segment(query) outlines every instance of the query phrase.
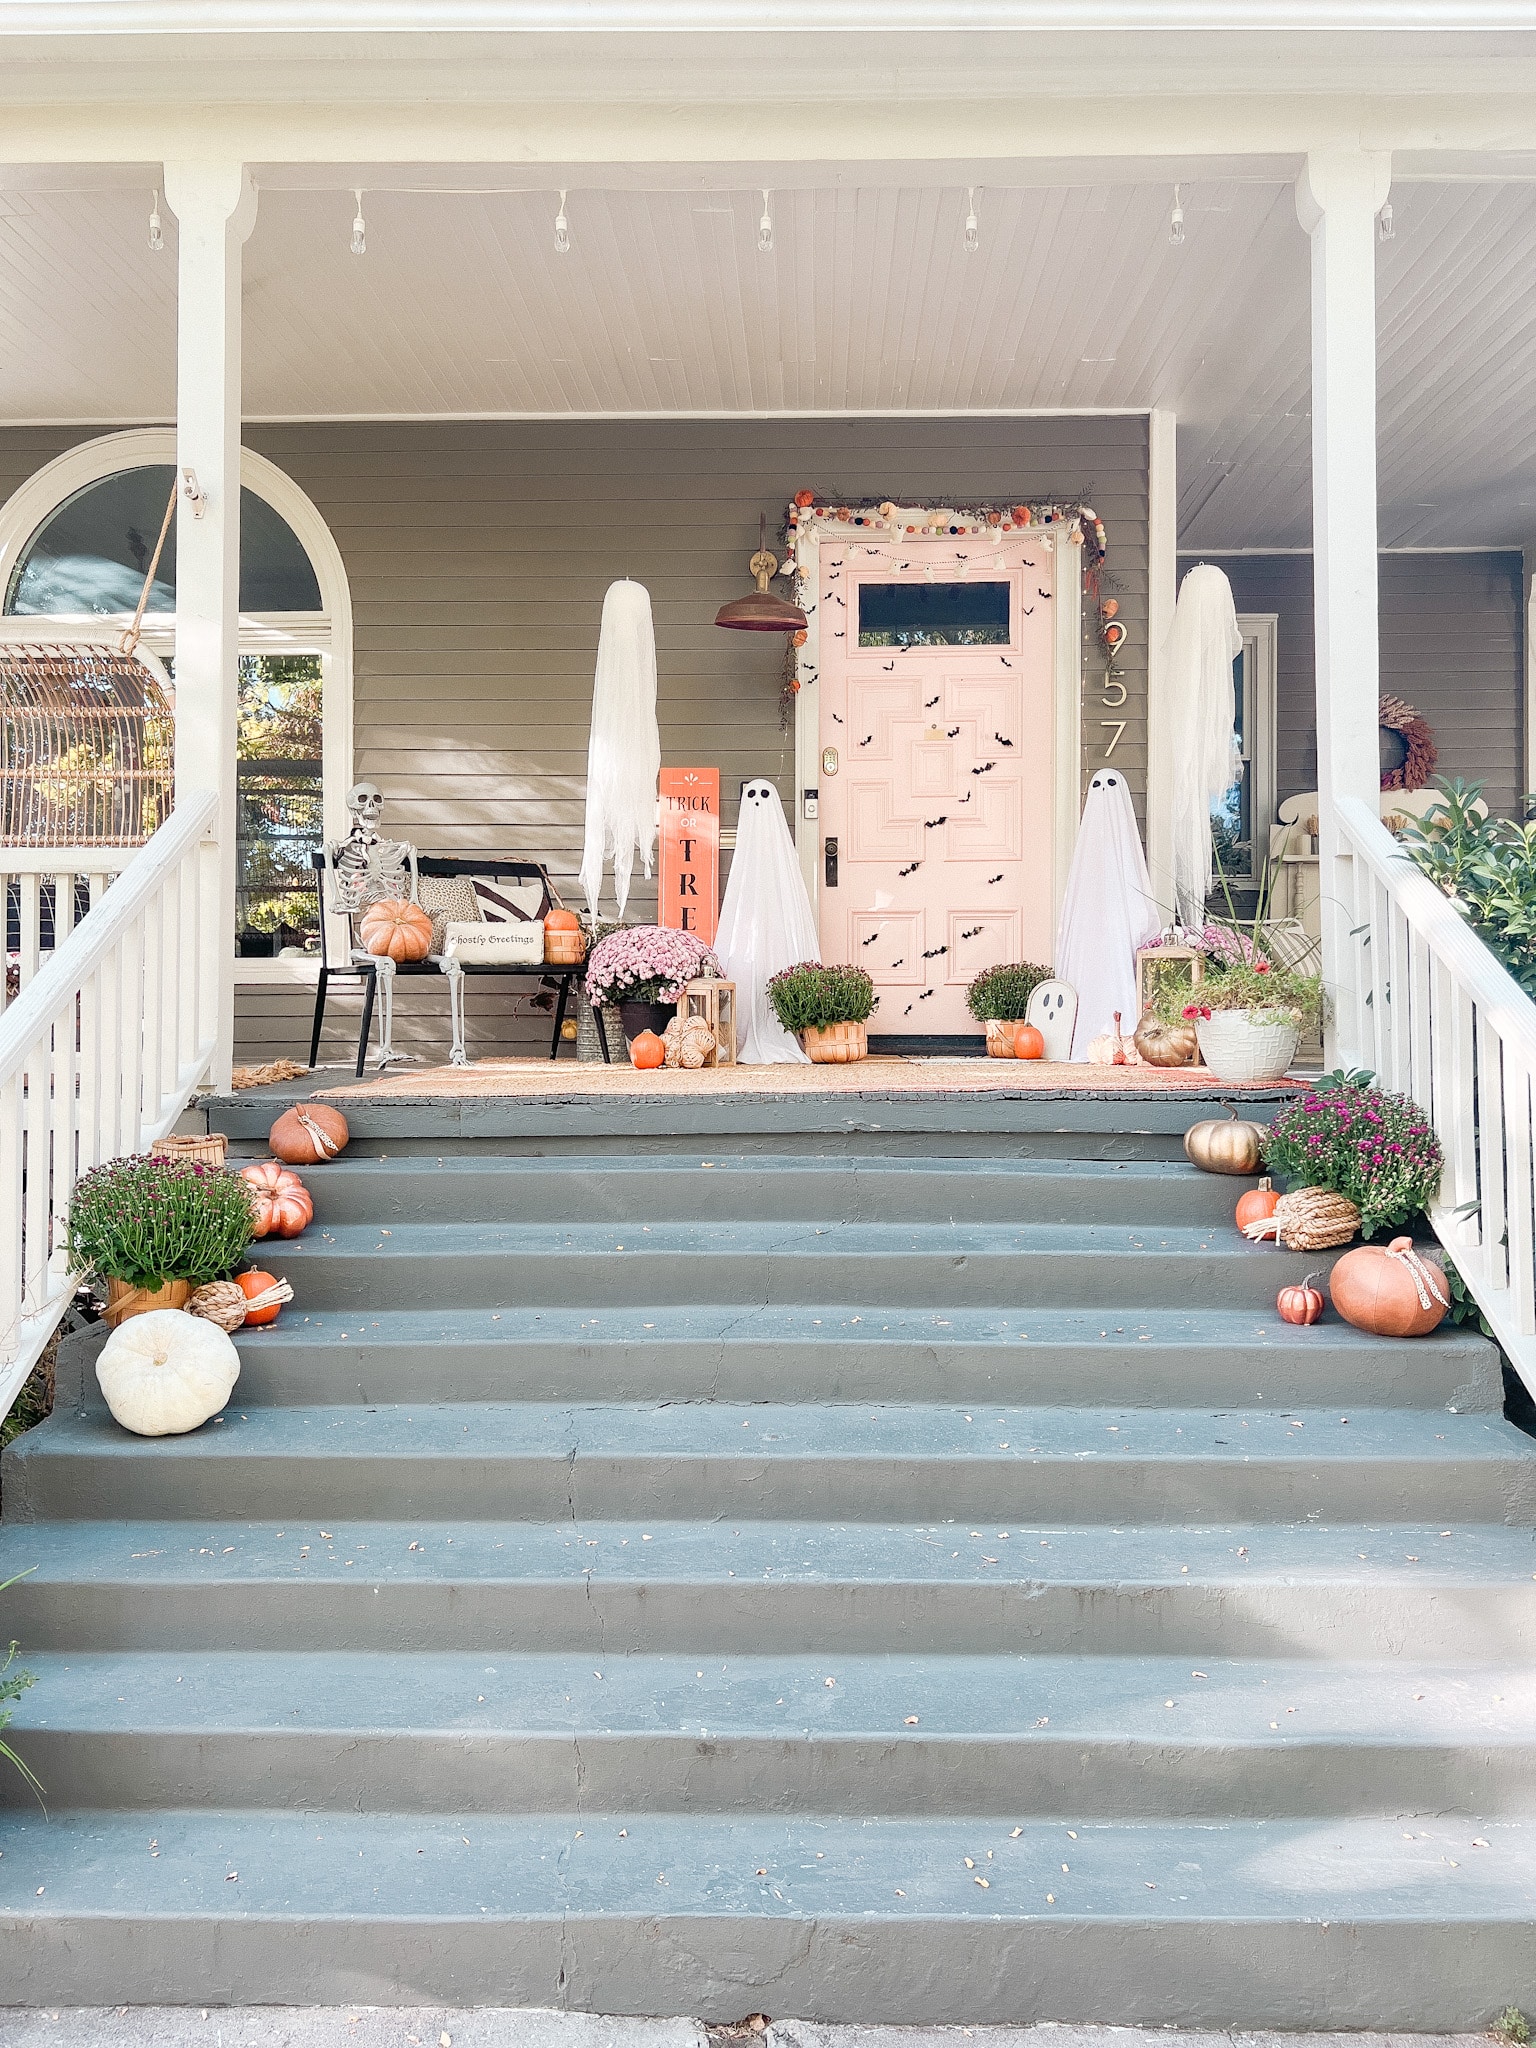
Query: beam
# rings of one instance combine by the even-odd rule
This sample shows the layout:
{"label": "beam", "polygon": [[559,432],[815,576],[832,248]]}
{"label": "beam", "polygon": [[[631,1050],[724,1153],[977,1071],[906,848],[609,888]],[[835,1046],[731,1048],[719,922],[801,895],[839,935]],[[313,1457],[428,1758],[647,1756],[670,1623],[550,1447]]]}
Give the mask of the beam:
{"label": "beam", "polygon": [[1359,1012],[1351,932],[1354,891],[1349,859],[1341,851],[1335,808],[1340,797],[1356,796],[1376,810],[1379,796],[1378,700],[1379,696],[1375,258],[1376,218],[1390,187],[1390,158],[1375,151],[1340,149],[1311,154],[1297,184],[1297,215],[1311,239],[1313,527],[1321,914],[1323,976],[1333,1012],[1324,1035],[1329,1066],[1361,1065],[1365,1021]]}
{"label": "beam", "polygon": [[1155,408],[1148,419],[1148,489],[1147,760],[1146,821],[1147,855],[1154,896],[1169,922],[1177,915],[1173,873],[1172,808],[1172,765],[1166,729],[1164,658],[1176,600],[1179,574],[1178,549],[1177,420],[1171,409]]}
{"label": "beam", "polygon": [[181,485],[177,521],[176,710],[175,776],[178,798],[188,789],[215,787],[219,798],[215,825],[220,885],[203,940],[199,985],[214,1014],[213,1085],[228,1089],[233,1040],[241,417],[241,288],[243,245],[255,222],[257,196],[243,164],[232,160],[166,162],[163,172],[163,196],[179,223],[177,465]]}

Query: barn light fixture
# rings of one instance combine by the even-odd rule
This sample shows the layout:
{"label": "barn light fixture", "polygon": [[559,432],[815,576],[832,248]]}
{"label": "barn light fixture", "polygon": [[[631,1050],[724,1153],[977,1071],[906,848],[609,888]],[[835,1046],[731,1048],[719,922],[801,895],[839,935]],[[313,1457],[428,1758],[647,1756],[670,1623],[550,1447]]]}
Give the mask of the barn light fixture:
{"label": "barn light fixture", "polygon": [[964,247],[967,254],[974,254],[979,252],[979,225],[975,205],[975,188],[968,188],[968,211],[964,226]]}
{"label": "barn light fixture", "polygon": [[1181,203],[1181,187],[1176,185],[1169,219],[1168,240],[1173,246],[1183,246],[1185,239],[1184,214]]}
{"label": "barn light fixture", "polygon": [[778,558],[766,547],[766,516],[760,514],[760,543],[748,566],[756,581],[756,590],[744,597],[727,602],[717,612],[715,624],[723,628],[759,632],[793,633],[805,630],[808,622],[805,613],[795,604],[770,592],[768,584],[779,568]]}
{"label": "barn light fixture", "polygon": [[363,195],[361,190],[355,190],[356,211],[353,223],[350,244],[350,251],[354,256],[361,257],[366,253],[366,225],[363,213]]}
{"label": "barn light fixture", "polygon": [[148,246],[151,251],[158,253],[164,251],[165,245],[161,218],[158,208],[159,193],[157,187],[153,192],[151,209],[148,222]]}
{"label": "barn light fixture", "polygon": [[566,190],[562,189],[559,196],[559,207],[554,224],[554,242],[557,253],[564,255],[570,253],[571,243],[568,220],[565,212]]}
{"label": "barn light fixture", "polygon": [[771,253],[774,247],[773,224],[770,203],[770,190],[763,189],[763,211],[758,224],[757,249],[762,253]]}
{"label": "barn light fixture", "polygon": [[1395,226],[1393,209],[1389,199],[1381,209],[1377,217],[1379,242],[1384,243],[1395,239]]}

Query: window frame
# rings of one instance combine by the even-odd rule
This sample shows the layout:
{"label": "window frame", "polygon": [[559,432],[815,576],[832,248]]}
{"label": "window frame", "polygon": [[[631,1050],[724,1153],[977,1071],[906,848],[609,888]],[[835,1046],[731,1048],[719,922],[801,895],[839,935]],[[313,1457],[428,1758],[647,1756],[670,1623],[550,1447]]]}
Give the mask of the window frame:
{"label": "window frame", "polygon": [[1277,678],[1278,614],[1238,613],[1236,622],[1243,641],[1242,653],[1245,702],[1242,708],[1243,758],[1250,768],[1250,862],[1247,871],[1228,875],[1228,880],[1244,890],[1257,889],[1267,868],[1270,834],[1276,818]]}

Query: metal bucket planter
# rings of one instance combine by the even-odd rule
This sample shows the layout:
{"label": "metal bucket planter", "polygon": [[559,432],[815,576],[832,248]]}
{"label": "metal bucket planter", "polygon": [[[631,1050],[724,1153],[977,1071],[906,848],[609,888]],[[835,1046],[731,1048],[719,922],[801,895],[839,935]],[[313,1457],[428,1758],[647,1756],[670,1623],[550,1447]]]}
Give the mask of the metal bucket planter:
{"label": "metal bucket planter", "polygon": [[1269,1012],[1213,1011],[1211,1016],[1195,1020],[1202,1062],[1218,1080],[1255,1083],[1282,1079],[1294,1059],[1301,1028],[1296,1020]]}

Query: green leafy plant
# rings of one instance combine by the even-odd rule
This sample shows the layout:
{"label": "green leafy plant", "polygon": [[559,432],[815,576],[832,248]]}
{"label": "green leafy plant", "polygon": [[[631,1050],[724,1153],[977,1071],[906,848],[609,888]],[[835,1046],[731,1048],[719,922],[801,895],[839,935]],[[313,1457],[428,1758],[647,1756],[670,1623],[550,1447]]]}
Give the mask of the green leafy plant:
{"label": "green leafy plant", "polygon": [[1341,1086],[1313,1088],[1274,1117],[1263,1144],[1263,1164],[1294,1186],[1322,1186],[1348,1198],[1360,1209],[1364,1235],[1413,1221],[1433,1198],[1439,1187],[1443,1163],[1441,1148],[1422,1110],[1409,1098],[1369,1087]]}
{"label": "green leafy plant", "polygon": [[110,1161],[86,1174],[76,1185],[69,1208],[69,1248],[71,1271],[120,1279],[151,1293],[173,1278],[197,1285],[230,1274],[252,1240],[255,1217],[251,1189],[236,1171],[198,1161],[131,1156]]}
{"label": "green leafy plant", "polygon": [[842,1023],[866,1022],[879,1003],[871,977],[862,969],[849,965],[827,967],[816,963],[801,963],[774,976],[768,983],[768,996],[781,1027],[792,1034]]}
{"label": "green leafy plant", "polygon": [[1282,1014],[1304,1024],[1313,1020],[1320,1014],[1322,991],[1320,980],[1261,958],[1252,961],[1210,962],[1204,978],[1188,1000],[1191,1007],[1205,1011],[1244,1011]]}
{"label": "green leafy plant", "polygon": [[1492,2032],[1504,2042],[1517,2044],[1517,2048],[1522,2048],[1531,2041],[1532,2033],[1530,2023],[1519,2008],[1509,2006],[1502,2010],[1494,2020]]}
{"label": "green leafy plant", "polygon": [[1036,987],[1051,977],[1051,968],[1029,962],[1016,962],[994,966],[977,975],[967,990],[967,1003],[972,1015],[979,1021],[999,1020],[1016,1021],[1026,1018],[1030,998]]}
{"label": "green leafy plant", "polygon": [[[1399,829],[1398,840],[1408,858],[1447,896],[1528,995],[1536,997],[1536,820],[1528,816],[1525,823],[1479,815],[1477,807],[1483,785],[1452,779],[1438,782],[1439,794],[1421,821],[1409,820]],[[1524,799],[1527,814],[1536,808],[1536,796]]]}
{"label": "green leafy plant", "polygon": [[[24,1761],[4,1739],[4,1732],[9,1725],[14,1704],[35,1681],[34,1673],[14,1667],[19,1645],[12,1640],[5,1660],[0,1666],[0,1758],[14,1766],[27,1782],[41,1803],[42,1786]],[[0,1594],[6,1591],[18,1581],[14,1578],[0,1584]]]}

